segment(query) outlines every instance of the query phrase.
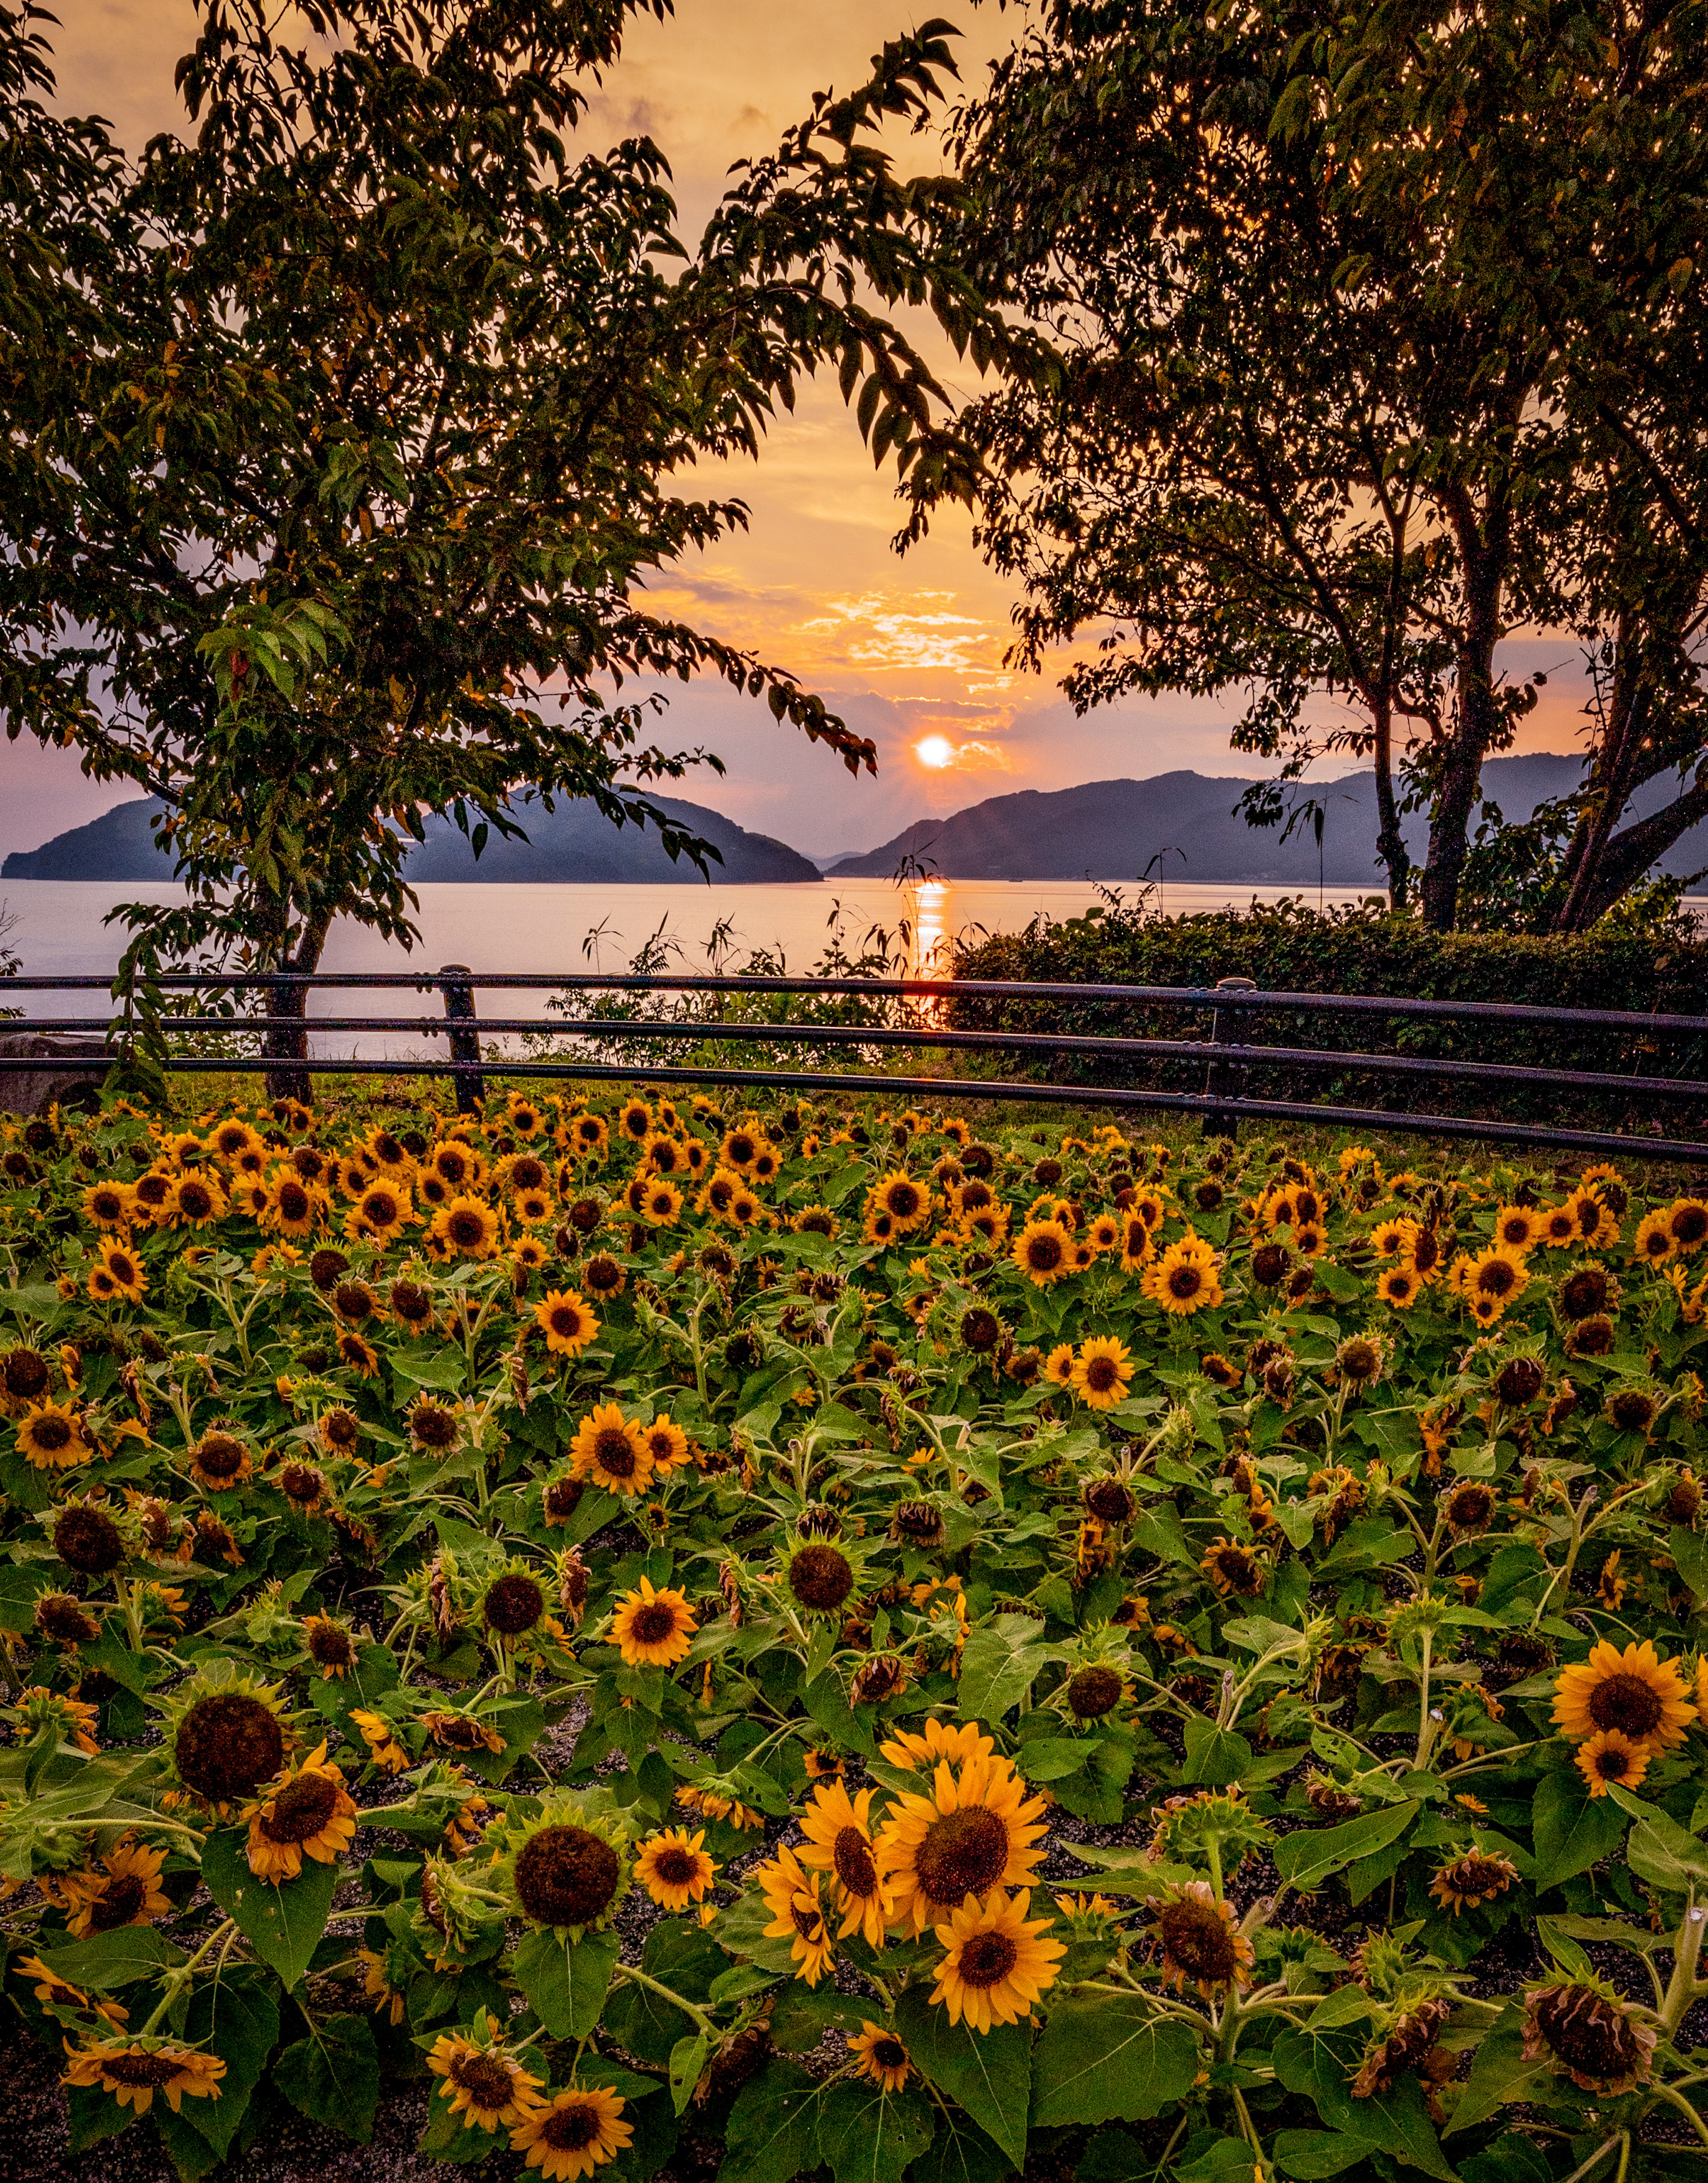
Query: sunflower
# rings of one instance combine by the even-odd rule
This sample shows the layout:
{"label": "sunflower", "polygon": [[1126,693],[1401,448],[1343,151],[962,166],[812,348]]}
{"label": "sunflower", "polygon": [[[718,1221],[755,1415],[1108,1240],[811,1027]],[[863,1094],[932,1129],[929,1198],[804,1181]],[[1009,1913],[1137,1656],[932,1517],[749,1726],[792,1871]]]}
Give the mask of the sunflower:
{"label": "sunflower", "polygon": [[848,2040],[849,2052],[856,2060],[856,2073],[879,2085],[886,2092],[900,2092],[906,2085],[912,2068],[908,2049],[894,2031],[865,2019],[859,2033]]}
{"label": "sunflower", "polygon": [[44,2008],[85,2017],[98,2016],[117,2030],[128,2020],[129,2010],[114,2000],[99,1999],[60,1977],[38,1954],[22,1957],[16,1964],[16,1975],[27,1980],[35,1980],[34,1997]]}
{"label": "sunflower", "polygon": [[772,1914],[772,1922],[763,1930],[767,1937],[790,1938],[797,1976],[814,1987],[833,1960],[834,1948],[821,1897],[823,1875],[816,1870],[807,1872],[793,1848],[781,1845],[774,1859],[760,1866],[755,1875],[764,1902]]}
{"label": "sunflower", "polygon": [[111,1180],[101,1180],[91,1185],[83,1193],[80,1205],[84,1218],[99,1230],[115,1231],[128,1228],[133,1217],[134,1193],[128,1186]]}
{"label": "sunflower", "polygon": [[347,1329],[337,1336],[336,1351],[340,1361],[364,1378],[378,1377],[380,1367],[379,1353],[363,1335],[352,1329]]}
{"label": "sunflower", "polygon": [[1099,1255],[1120,1250],[1123,1238],[1123,1224],[1117,1215],[1106,1213],[1095,1217],[1086,1230],[1085,1241]]}
{"label": "sunflower", "polygon": [[1556,1984],[1526,1994],[1522,2054],[1526,2062],[1546,2062],[1583,2089],[1608,2098],[1631,2091],[1650,2077],[1658,2034],[1654,2028],[1639,2023],[1617,1993],[1594,1976]]}
{"label": "sunflower", "polygon": [[475,2038],[459,2032],[441,2034],[427,2056],[429,2070],[443,2080],[436,2090],[449,2102],[449,2113],[463,2114],[465,2127],[492,2131],[516,2125],[539,2108],[544,2091],[544,2080],[531,2073],[491,2038],[492,2020],[481,2011],[474,2020]]}
{"label": "sunflower", "polygon": [[86,1939],[170,1914],[175,1907],[158,1885],[166,1851],[140,1843],[128,1831],[98,1862],[68,1876],[57,1885],[59,1898],[67,1913],[69,1930],[78,1939]]}
{"label": "sunflower", "polygon": [[1070,1382],[1078,1397],[1090,1408],[1101,1410],[1112,1408],[1127,1398],[1134,1363],[1121,1341],[1112,1337],[1091,1337],[1082,1343],[1071,1370]]}
{"label": "sunflower", "polygon": [[1190,1231],[1169,1246],[1160,1258],[1145,1269],[1142,1290],[1147,1298],[1171,1314],[1185,1315],[1219,1305],[1223,1300],[1217,1262],[1211,1247]]}
{"label": "sunflower", "polygon": [[175,1782],[206,1808],[223,1816],[233,1807],[247,1804],[282,1771],[291,1747],[291,1731],[281,1716],[279,1688],[232,1672],[228,1663],[216,1663],[175,1691],[170,1699],[165,1740]]}
{"label": "sunflower", "polygon": [[18,1422],[15,1429],[19,1449],[31,1466],[39,1470],[69,1469],[88,1461],[95,1452],[84,1436],[85,1426],[80,1411],[48,1401],[33,1404]]}
{"label": "sunflower", "polygon": [[1461,1911],[1495,1899],[1517,1883],[1520,1874],[1512,1861],[1503,1854],[1472,1850],[1461,1852],[1437,1867],[1430,1884],[1429,1894],[1456,1918]]}
{"label": "sunflower", "polygon": [[1232,1595],[1254,1598],[1263,1591],[1267,1577],[1262,1560],[1243,1543],[1218,1536],[1206,1551],[1200,1565],[1217,1593],[1224,1597]]}
{"label": "sunflower", "polygon": [[310,1658],[320,1668],[323,1681],[342,1679],[358,1663],[358,1651],[354,1636],[347,1625],[334,1617],[313,1614],[302,1618],[302,1639]]}
{"label": "sunflower", "polygon": [[605,1491],[624,1496],[645,1493],[650,1482],[653,1461],[644,1444],[640,1426],[624,1419],[618,1403],[609,1403],[597,1407],[582,1420],[571,1441],[569,1452],[573,1476],[591,1480]]}
{"label": "sunflower", "polygon": [[1035,1846],[1045,1831],[1042,1797],[1026,1798],[1026,1781],[1005,1758],[994,1757],[963,1762],[957,1779],[946,1764],[937,1766],[930,1794],[903,1793],[891,1807],[874,1845],[879,1875],[891,1889],[895,1917],[915,1936],[971,1897],[1007,1886],[1031,1885],[1043,1852]]}
{"label": "sunflower", "polygon": [[652,1463],[654,1478],[664,1478],[690,1460],[690,1444],[686,1431],[668,1417],[659,1417],[640,1429],[642,1443]]}
{"label": "sunflower", "polygon": [[611,1635],[618,1646],[624,1665],[656,1664],[670,1668],[686,1657],[697,1624],[684,1592],[668,1587],[656,1589],[644,1575],[636,1589],[620,1596],[613,1615]]}
{"label": "sunflower", "polygon": [[866,1788],[852,1799],[840,1779],[820,1785],[800,1820],[806,1841],[798,1854],[803,1868],[824,1871],[835,1880],[842,1915],[839,1938],[857,1930],[873,1949],[882,1949],[891,1906],[877,1867],[869,1812],[874,1791]]}
{"label": "sunflower", "polygon": [[291,1164],[281,1164],[265,1179],[263,1207],[258,1216],[260,1225],[284,1236],[298,1237],[308,1235],[324,1215],[330,1203],[325,1192],[310,1185]]}
{"label": "sunflower", "polygon": [[997,1887],[980,1900],[972,1897],[934,1930],[946,1954],[937,1971],[931,2000],[946,2007],[951,2024],[963,2022],[983,2035],[995,2026],[1021,2021],[1056,1980],[1066,1950],[1062,1942],[1040,1938],[1051,1921],[1046,1918],[1027,1923],[1030,1891],[1011,1897]]}
{"label": "sunflower", "polygon": [[1051,1350],[1043,1364],[1041,1376],[1051,1384],[1066,1388],[1073,1384],[1075,1353],[1073,1343],[1064,1342],[1057,1345]]}
{"label": "sunflower", "polygon": [[1543,1221],[1537,1210],[1517,1204],[1505,1204],[1499,1208],[1494,1219],[1493,1239],[1495,1245],[1522,1257],[1535,1248],[1542,1236]]}
{"label": "sunflower", "polygon": [[487,1584],[480,1608],[482,1623],[488,1634],[512,1645],[538,1632],[549,1637],[562,1634],[549,1612],[546,1594],[537,1576],[524,1564],[513,1559]]}
{"label": "sunflower", "polygon": [[1670,1208],[1650,1212],[1639,1221],[1632,1244],[1632,1256],[1636,1261],[1654,1264],[1663,1264],[1677,1255],[1677,1246],[1672,1234]]}
{"label": "sunflower", "polygon": [[452,1197],[435,1214],[430,1232],[435,1241],[449,1253],[480,1260],[491,1256],[496,1247],[499,1232],[498,1217],[484,1200],[463,1192]]}
{"label": "sunflower", "polygon": [[408,1749],[397,1739],[392,1723],[376,1713],[361,1709],[352,1709],[349,1717],[368,1748],[368,1761],[386,1774],[395,1775],[406,1770],[413,1763]]}
{"label": "sunflower", "polygon": [[1695,1712],[1691,1696],[1675,1662],[1659,1658],[1650,1641],[1628,1644],[1621,1653],[1605,1638],[1596,1644],[1583,1664],[1563,1668],[1558,1679],[1552,1718],[1563,1734],[1573,1741],[1586,1741],[1611,1730],[1639,1744],[1650,1755],[1681,1743]]}
{"label": "sunflower", "polygon": [[535,1308],[534,1319],[545,1334],[548,1350],[573,1358],[578,1356],[601,1332],[601,1323],[577,1291],[552,1289]]}
{"label": "sunflower", "polygon": [[534,1818],[502,1822],[486,1836],[495,1858],[494,1874],[510,1888],[515,1914],[535,1929],[553,1931],[577,1942],[589,1931],[607,1928],[628,1894],[630,1880],[628,1833],[597,1797],[559,1794],[547,1796]]}
{"label": "sunflower", "polygon": [[394,1239],[415,1217],[411,1194],[401,1184],[382,1179],[370,1185],[359,1197],[346,1219],[344,1231],[352,1240],[366,1237],[384,1245]]}
{"label": "sunflower", "polygon": [[703,1849],[704,1830],[690,1834],[685,1828],[674,1828],[651,1836],[640,1847],[634,1871],[653,1902],[666,1911],[678,1912],[702,1901],[719,1868]]}
{"label": "sunflower", "polygon": [[531,2111],[511,2133],[510,2150],[525,2153],[524,2167],[539,2169],[547,2183],[590,2176],[598,2166],[607,2164],[632,2142],[634,2127],[622,2119],[626,2102],[616,2091],[597,2086],[584,2087],[573,2084]]}
{"label": "sunflower", "polygon": [[1680,1255],[1693,1256],[1708,1244],[1708,1202],[1693,1198],[1679,1198],[1668,1209],[1669,1229],[1676,1248]]}
{"label": "sunflower", "polygon": [[1618,1240],[1620,1221],[1594,1186],[1583,1186],[1570,1195],[1561,1209],[1571,1221],[1571,1238],[1580,1248],[1594,1251],[1608,1248]]}
{"label": "sunflower", "polygon": [[988,1759],[995,1752],[995,1741],[970,1720],[951,1727],[934,1715],[927,1717],[922,1730],[901,1730],[879,1746],[881,1754],[893,1765],[910,1772],[946,1763],[958,1764],[972,1759]]}
{"label": "sunflower", "polygon": [[188,1227],[199,1229],[217,1225],[230,1209],[226,1193],[216,1176],[202,1172],[191,1172],[183,1175],[175,1184],[164,1211],[166,1217]]}
{"label": "sunflower", "polygon": [[1462,1270],[1462,1290],[1475,1313],[1478,1306],[1491,1307],[1496,1316],[1522,1294],[1528,1281],[1522,1255],[1500,1245],[1494,1245],[1468,1258]]}
{"label": "sunflower", "polygon": [[1217,1898],[1206,1881],[1190,1881],[1149,1901],[1162,1957],[1162,1978],[1184,1993],[1190,1983],[1206,1999],[1229,1986],[1248,1984],[1255,1952],[1250,1942],[1239,1930],[1231,1905]]}
{"label": "sunflower", "polygon": [[1072,1268],[1071,1244],[1063,1229],[1053,1220],[1029,1219],[1014,1241],[1010,1254],[1012,1264],[1039,1288],[1047,1287],[1065,1276]]}
{"label": "sunflower", "polygon": [[70,2059],[61,2080],[69,2086],[103,2089],[139,2115],[147,2114],[157,2092],[164,2097],[175,2115],[180,2113],[184,2097],[220,2097],[218,2079],[225,2074],[227,2064],[219,2057],[169,2041],[117,2039],[68,2050]]}
{"label": "sunflower", "polygon": [[646,1183],[641,1191],[638,1211],[646,1225],[657,1227],[670,1226],[679,1218],[685,1201],[681,1191],[673,1183],[661,1177]]}
{"label": "sunflower", "polygon": [[324,1741],[313,1752],[287,1772],[241,1817],[248,1824],[247,1863],[255,1877],[273,1885],[299,1876],[305,1855],[321,1864],[332,1864],[351,1845],[357,1825],[357,1807],[344,1788],[341,1769],[327,1762]]}

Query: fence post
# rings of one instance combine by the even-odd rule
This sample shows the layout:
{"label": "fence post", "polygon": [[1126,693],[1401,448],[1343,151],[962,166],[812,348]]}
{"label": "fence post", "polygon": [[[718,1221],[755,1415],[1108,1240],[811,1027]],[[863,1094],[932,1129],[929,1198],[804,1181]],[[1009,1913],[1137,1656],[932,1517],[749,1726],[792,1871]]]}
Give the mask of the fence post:
{"label": "fence post", "polygon": [[[1239,1097],[1243,1092],[1246,1074],[1243,1063],[1212,1060],[1206,1067],[1206,1097]],[[1223,1033],[1220,1010],[1213,1012],[1210,1036],[1212,1044],[1241,1048],[1249,1043],[1247,1015],[1244,1009],[1231,1009],[1232,1026]],[[1239,1130],[1238,1114],[1217,1108],[1204,1114],[1201,1134],[1236,1141]],[[1256,991],[1256,981],[1248,977],[1236,976],[1218,980],[1216,991]]]}
{"label": "fence post", "polygon": [[476,1010],[468,965],[443,965],[439,975],[447,1025],[450,1058],[456,1066],[453,1078],[456,1112],[464,1114],[475,1113],[485,1100],[484,1078],[480,1071],[480,1049],[478,1031],[471,1027],[476,1023]]}

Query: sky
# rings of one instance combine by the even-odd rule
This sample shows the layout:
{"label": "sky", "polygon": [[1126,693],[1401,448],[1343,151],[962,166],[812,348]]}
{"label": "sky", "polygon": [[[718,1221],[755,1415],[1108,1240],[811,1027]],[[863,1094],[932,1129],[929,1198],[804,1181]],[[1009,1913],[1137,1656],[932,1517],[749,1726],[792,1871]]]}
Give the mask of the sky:
{"label": "sky", "polygon": [[[654,589],[654,603],[787,669],[879,747],[879,775],[852,780],[835,757],[720,684],[675,685],[659,742],[717,750],[729,770],[694,775],[672,790],[814,855],[873,848],[919,817],[950,813],[992,795],[1177,769],[1247,777],[1259,768],[1227,747],[1237,703],[1145,700],[1077,717],[1053,686],[1066,663],[1038,676],[1005,669],[1012,597],[978,558],[964,513],[940,515],[927,543],[899,559],[889,543],[901,519],[892,471],[878,475],[831,381],[821,383],[772,430],[758,463],[702,467],[696,482],[749,503],[751,529],[679,566]],[[596,100],[582,136],[595,146],[646,132],[666,151],[690,232],[716,198],[731,160],[769,149],[821,89],[851,89],[881,42],[935,11],[892,0],[679,0],[671,22],[637,21],[623,58]],[[63,108],[103,114],[130,147],[182,122],[172,86],[174,64],[195,36],[190,0],[58,0],[55,43]],[[97,815],[127,792],[81,778],[75,754],[20,742],[0,745],[0,855]],[[1574,747],[1581,695],[1569,646],[1542,640],[1520,648],[1527,663],[1556,669],[1544,706],[1526,724],[1521,749]],[[943,1],[969,83],[1013,35],[1016,11]],[[893,148],[906,164],[930,164],[929,140],[902,139]],[[946,358],[955,392],[972,392],[974,378]]]}

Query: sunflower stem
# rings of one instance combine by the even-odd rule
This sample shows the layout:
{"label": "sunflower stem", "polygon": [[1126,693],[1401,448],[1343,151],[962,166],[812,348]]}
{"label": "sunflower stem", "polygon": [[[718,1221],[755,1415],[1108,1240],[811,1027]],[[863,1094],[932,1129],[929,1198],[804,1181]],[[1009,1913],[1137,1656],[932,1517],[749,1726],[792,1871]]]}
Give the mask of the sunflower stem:
{"label": "sunflower stem", "polygon": [[668,1986],[657,1980],[637,1967],[620,1964],[616,1967],[618,1975],[652,1991],[688,2015],[700,2030],[709,2037],[716,2033],[717,2026],[707,2013]]}
{"label": "sunflower stem", "polygon": [[1433,1630],[1426,1627],[1420,1635],[1420,1651],[1421,1666],[1419,1728],[1413,1769],[1420,1772],[1424,1767],[1434,1736],[1434,1725],[1429,1708]]}
{"label": "sunflower stem", "polygon": [[234,1919],[225,1919],[211,1930],[191,1958],[164,1974],[162,1998],[137,2036],[147,2039],[171,2007],[182,1987],[189,1982],[195,1969],[216,1943],[224,1940],[228,1948],[238,1931]]}
{"label": "sunflower stem", "polygon": [[1566,2183],[1580,2183],[1623,2138],[1628,2151],[1628,2135],[1621,2133],[1609,2138],[1599,2146],[1566,2180]]}
{"label": "sunflower stem", "polygon": [[1687,1908],[1674,1940],[1674,1968],[1660,2013],[1669,2036],[1676,2033],[1684,2014],[1699,1994],[1697,1975],[1708,1918],[1708,1908],[1693,1904]]}
{"label": "sunflower stem", "polygon": [[1672,2087],[1657,2080],[1650,2086],[1648,2090],[1678,2109],[1688,2119],[1705,2146],[1708,2146],[1708,2128],[1694,2105]]}

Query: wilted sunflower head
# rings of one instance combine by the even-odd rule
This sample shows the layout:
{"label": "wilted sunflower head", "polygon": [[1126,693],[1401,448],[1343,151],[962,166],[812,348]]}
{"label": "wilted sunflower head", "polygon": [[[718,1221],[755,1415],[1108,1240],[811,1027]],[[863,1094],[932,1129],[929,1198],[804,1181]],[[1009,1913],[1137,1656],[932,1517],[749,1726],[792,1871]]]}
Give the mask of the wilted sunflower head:
{"label": "wilted sunflower head", "polygon": [[127,1559],[130,1549],[123,1526],[108,1509],[92,1501],[73,1500],[62,1506],[54,1519],[51,1535],[53,1549],[62,1562],[84,1575],[99,1580],[109,1575]]}
{"label": "wilted sunflower head", "polygon": [[258,1789],[280,1774],[294,1739],[282,1714],[278,1688],[211,1667],[175,1693],[169,1716],[167,1741],[172,1771],[180,1786],[215,1811],[252,1799]]}
{"label": "wilted sunflower head", "polygon": [[1583,2089],[1608,2097],[1628,2091],[1648,2079],[1658,2036],[1655,2028],[1641,2024],[1617,1993],[1594,1977],[1559,1981],[1530,1991],[1525,1997],[1522,2053],[1527,2061],[1549,2063]]}
{"label": "wilted sunflower head", "polygon": [[839,1611],[855,1590],[857,1580],[854,1567],[840,1547],[821,1539],[811,1540],[797,1547],[788,1560],[785,1573],[786,1586],[799,1603],[812,1611],[829,1614]]}
{"label": "wilted sunflower head", "polygon": [[588,1797],[548,1797],[536,1818],[489,1834],[486,1840],[498,1847],[502,1871],[508,1879],[518,1914],[533,1926],[566,1933],[573,1938],[609,1925],[629,1886],[629,1835],[602,1804]]}
{"label": "wilted sunflower head", "polygon": [[1380,1378],[1386,1362],[1385,1345],[1377,1338],[1360,1333],[1343,1340],[1335,1351],[1335,1366],[1344,1381],[1354,1386],[1366,1386]]}
{"label": "wilted sunflower head", "polygon": [[1149,1900],[1164,1980],[1184,1991],[1190,1984],[1206,1997],[1247,1981],[1255,1955],[1250,1942],[1239,1932],[1231,1906],[1216,1897],[1208,1884],[1194,1880]]}
{"label": "wilted sunflower head", "polygon": [[548,1603],[544,1588],[534,1573],[518,1564],[507,1568],[489,1584],[481,1603],[482,1619],[488,1631],[502,1639],[513,1641],[535,1630],[547,1618]]}

